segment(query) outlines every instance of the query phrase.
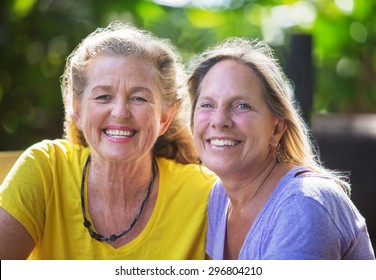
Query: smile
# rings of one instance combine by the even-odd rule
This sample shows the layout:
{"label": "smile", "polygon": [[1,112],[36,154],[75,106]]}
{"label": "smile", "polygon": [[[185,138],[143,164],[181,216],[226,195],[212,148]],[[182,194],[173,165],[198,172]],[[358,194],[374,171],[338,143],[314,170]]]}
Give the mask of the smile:
{"label": "smile", "polygon": [[113,130],[105,129],[104,132],[107,135],[113,138],[120,139],[127,138],[131,137],[136,134],[136,131],[122,130]]}
{"label": "smile", "polygon": [[241,142],[239,141],[232,140],[226,139],[211,139],[213,140],[209,140],[210,144],[214,146],[235,146],[239,144]]}

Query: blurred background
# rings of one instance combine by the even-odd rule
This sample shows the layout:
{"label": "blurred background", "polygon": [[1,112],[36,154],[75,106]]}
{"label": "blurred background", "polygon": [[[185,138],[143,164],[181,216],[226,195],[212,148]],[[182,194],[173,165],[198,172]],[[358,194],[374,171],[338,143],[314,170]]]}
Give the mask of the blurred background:
{"label": "blurred background", "polygon": [[304,118],[312,129],[320,155],[328,168],[350,171],[353,188],[352,199],[366,218],[374,247],[376,242],[376,217],[373,204],[376,197],[376,183],[372,176],[376,170],[376,92],[376,1],[354,0],[131,0],[96,1],[92,0],[1,0],[0,5],[0,151],[21,150],[43,139],[61,138],[63,113],[59,79],[63,72],[66,57],[82,39],[98,27],[104,27],[114,20],[128,21],[161,37],[169,38],[179,49],[185,61],[198,52],[222,39],[235,36],[256,37],[266,41],[272,46],[283,67],[295,86],[295,95],[300,104]]}

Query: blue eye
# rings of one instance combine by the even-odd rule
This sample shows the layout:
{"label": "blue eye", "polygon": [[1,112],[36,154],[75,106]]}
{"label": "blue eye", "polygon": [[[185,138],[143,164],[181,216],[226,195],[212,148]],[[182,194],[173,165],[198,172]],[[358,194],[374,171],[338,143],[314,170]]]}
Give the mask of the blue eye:
{"label": "blue eye", "polygon": [[236,107],[236,109],[245,110],[250,110],[251,108],[251,106],[250,105],[245,103],[240,103],[242,104],[238,104]]}
{"label": "blue eye", "polygon": [[204,103],[199,105],[201,106],[199,107],[204,108],[213,108],[213,105],[209,103]]}
{"label": "blue eye", "polygon": [[111,99],[112,97],[109,95],[100,95],[96,97],[95,96],[95,100],[100,101],[107,101]]}
{"label": "blue eye", "polygon": [[133,96],[135,97],[132,97],[128,100],[131,102],[135,104],[141,104],[147,102],[147,100],[145,98],[137,96]]}

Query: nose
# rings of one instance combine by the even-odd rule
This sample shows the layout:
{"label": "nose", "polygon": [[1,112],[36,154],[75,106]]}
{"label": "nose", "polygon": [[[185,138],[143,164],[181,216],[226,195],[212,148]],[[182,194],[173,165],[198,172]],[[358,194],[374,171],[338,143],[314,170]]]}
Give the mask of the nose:
{"label": "nose", "polygon": [[233,126],[233,122],[231,118],[231,113],[228,109],[224,108],[218,108],[213,112],[211,122],[211,127],[214,128],[219,129],[230,128]]}
{"label": "nose", "polygon": [[130,117],[131,115],[130,110],[130,106],[128,102],[120,98],[116,98],[113,104],[112,112],[111,113],[114,118],[118,120],[126,119]]}

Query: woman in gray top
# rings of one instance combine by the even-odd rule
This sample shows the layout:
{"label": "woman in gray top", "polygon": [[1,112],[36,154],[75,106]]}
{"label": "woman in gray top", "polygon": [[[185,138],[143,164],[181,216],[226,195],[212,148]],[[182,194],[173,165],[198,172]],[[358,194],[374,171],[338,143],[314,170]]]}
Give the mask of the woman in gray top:
{"label": "woman in gray top", "polygon": [[226,41],[198,56],[194,64],[192,73],[188,83],[192,105],[191,121],[193,126],[195,143],[203,163],[220,177],[212,191],[209,203],[209,224],[206,249],[209,256],[214,259],[375,259],[374,254],[367,230],[365,221],[349,198],[350,186],[341,174],[325,169],[318,159],[310,142],[309,133],[297,111],[290,100],[291,95],[291,87],[272,54],[271,49],[263,42],[235,38]]}

